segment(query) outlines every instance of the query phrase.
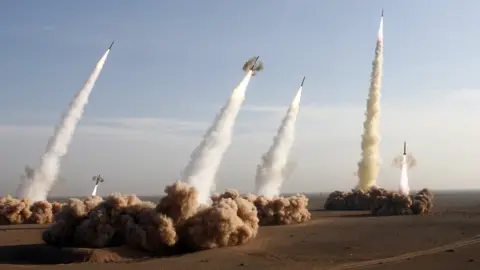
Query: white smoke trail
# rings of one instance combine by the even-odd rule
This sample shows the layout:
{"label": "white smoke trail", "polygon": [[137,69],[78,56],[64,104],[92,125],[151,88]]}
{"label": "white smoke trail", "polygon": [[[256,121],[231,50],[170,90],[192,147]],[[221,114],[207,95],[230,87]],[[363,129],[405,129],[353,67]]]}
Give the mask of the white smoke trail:
{"label": "white smoke trail", "polygon": [[372,72],[366,111],[365,115],[366,119],[363,125],[364,127],[364,131],[361,144],[361,159],[358,163],[358,170],[357,174],[359,178],[358,189],[366,190],[375,185],[379,174],[380,160],[379,152],[380,136],[379,132],[380,102],[383,67],[383,14],[382,16],[376,46],[375,57],[372,63]]}
{"label": "white smoke trail", "polygon": [[97,192],[98,185],[97,183],[94,187],[94,188],[91,195],[94,196],[96,196]]}
{"label": "white smoke trail", "polygon": [[68,109],[64,114],[60,123],[56,128],[54,134],[48,142],[46,151],[42,158],[38,170],[35,170],[32,177],[27,178],[19,187],[17,194],[17,198],[27,198],[31,201],[39,201],[46,200],[47,196],[58,176],[61,158],[67,153],[69,145],[71,141],[78,122],[81,118],[86,104],[88,103],[88,98],[101,71],[105,63],[110,50],[108,49],[97,64],[94,70],[88,79],[83,88],[78,91]]}
{"label": "white smoke trail", "polygon": [[281,124],[270,148],[262,157],[262,163],[257,166],[256,178],[255,181],[257,194],[262,195],[268,198],[272,198],[280,195],[280,191],[286,174],[288,156],[294,141],[295,129],[295,124],[299,109],[302,87],[300,87]]}
{"label": "white smoke trail", "polygon": [[191,155],[191,159],[184,170],[182,178],[197,189],[199,194],[198,199],[200,204],[208,204],[210,195],[215,182],[215,177],[222,159],[232,140],[232,132],[235,121],[242,104],[245,98],[245,93],[250,80],[252,76],[252,71],[250,70],[241,82],[234,90],[228,101],[216,117],[212,125],[207,131],[200,145],[195,149]]}
{"label": "white smoke trail", "polygon": [[400,186],[399,190],[401,194],[405,195],[409,195],[410,190],[408,180],[408,170],[407,155],[403,155],[403,157],[401,169],[401,173]]}

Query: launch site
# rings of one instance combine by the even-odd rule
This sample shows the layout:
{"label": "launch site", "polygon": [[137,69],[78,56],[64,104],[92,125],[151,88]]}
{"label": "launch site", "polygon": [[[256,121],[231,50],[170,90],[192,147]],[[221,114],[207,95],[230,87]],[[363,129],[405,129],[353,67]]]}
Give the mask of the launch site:
{"label": "launch site", "polygon": [[105,1],[71,3],[51,1],[49,6],[39,2],[5,1],[0,11],[0,37],[5,48],[0,51],[0,150],[0,160],[0,269],[189,269],[391,269],[480,270],[480,170],[477,164],[480,157],[480,128],[474,116],[480,114],[480,78],[477,74],[480,38],[475,36],[480,2],[390,2],[318,1],[204,2],[143,1],[124,3]]}

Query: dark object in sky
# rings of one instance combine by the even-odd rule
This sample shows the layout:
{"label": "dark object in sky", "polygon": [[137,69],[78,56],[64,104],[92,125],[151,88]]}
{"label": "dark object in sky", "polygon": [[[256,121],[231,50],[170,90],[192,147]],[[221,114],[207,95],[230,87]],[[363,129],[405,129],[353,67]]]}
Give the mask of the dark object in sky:
{"label": "dark object in sky", "polygon": [[404,143],[404,150],[403,155],[406,155],[406,140]]}
{"label": "dark object in sky", "polygon": [[306,77],[304,75],[302,82],[301,81],[301,86],[302,88]]}
{"label": "dark object in sky", "polygon": [[97,184],[102,183],[104,182],[104,178],[102,178],[100,174],[96,176],[91,177],[93,178],[92,179],[95,183],[95,185],[99,185]]}
{"label": "dark object in sky", "polygon": [[115,41],[113,41],[109,47],[108,50],[111,50],[113,45]]}
{"label": "dark object in sky", "polygon": [[251,67],[251,70],[254,71],[255,66],[259,58],[259,56],[257,56],[254,61]]}
{"label": "dark object in sky", "polygon": [[382,9],[381,17],[385,16],[384,15],[384,10]]}
{"label": "dark object in sky", "polygon": [[252,71],[252,76],[255,76],[257,72],[262,71],[263,69],[263,62],[259,61],[258,62],[259,56],[253,56],[255,57],[251,57],[247,62],[246,61],[243,67],[243,71],[248,72],[248,71]]}

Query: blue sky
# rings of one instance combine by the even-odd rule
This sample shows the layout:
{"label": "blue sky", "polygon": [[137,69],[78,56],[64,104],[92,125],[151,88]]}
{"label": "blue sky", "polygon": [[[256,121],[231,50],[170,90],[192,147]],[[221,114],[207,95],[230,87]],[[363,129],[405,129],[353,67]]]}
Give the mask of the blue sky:
{"label": "blue sky", "polygon": [[480,129],[474,117],[479,114],[480,88],[480,39],[476,35],[480,21],[476,11],[480,8],[479,1],[313,1],[185,1],[133,1],[121,3],[113,0],[70,2],[59,1],[2,1],[0,11],[0,149],[1,193],[14,192],[24,164],[37,165],[55,125],[75,93],[80,88],[111,41],[117,40],[94,90],[68,155],[63,161],[62,174],[68,180],[56,186],[55,193],[80,195],[91,191],[90,175],[103,173],[107,181],[102,189],[106,193],[115,191],[154,194],[163,190],[164,185],[176,179],[206,129],[243,75],[241,68],[244,61],[254,55],[260,55],[266,70],[250,82],[244,107],[237,121],[234,140],[220,169],[217,186],[222,189],[228,187],[251,191],[255,166],[268,147],[279,123],[303,76],[307,76],[298,123],[297,138],[291,159],[297,164],[297,169],[283,191],[325,191],[351,188],[357,180],[352,175],[360,155],[359,146],[369,76],[381,8],[385,9],[385,57],[381,123],[382,137],[381,151],[383,162],[379,185],[396,188],[400,172],[390,166],[390,161],[401,149],[403,140],[407,140],[419,164],[410,174],[413,188],[479,188],[476,160],[480,157]]}

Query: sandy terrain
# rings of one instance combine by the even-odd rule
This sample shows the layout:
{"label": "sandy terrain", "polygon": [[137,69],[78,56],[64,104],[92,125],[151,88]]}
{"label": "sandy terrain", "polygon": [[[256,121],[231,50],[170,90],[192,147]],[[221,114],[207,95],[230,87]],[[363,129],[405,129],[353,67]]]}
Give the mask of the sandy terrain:
{"label": "sandy terrain", "polygon": [[[341,269],[422,269],[450,270],[455,269],[480,269],[480,193],[462,193],[440,194],[436,193],[434,213],[424,216],[371,217],[362,212],[328,212],[320,210],[323,206],[324,196],[311,196],[312,221],[298,225],[270,227],[262,227],[257,238],[243,246],[211,250],[167,258],[161,258],[114,264],[100,264],[36,265],[40,262],[47,263],[58,263],[61,258],[64,264],[88,258],[95,260],[96,258],[117,260],[130,251],[120,248],[109,251],[95,251],[87,250],[63,251],[50,247],[45,247],[41,240],[42,227],[29,225],[21,226],[0,227],[0,269],[5,270],[25,268],[44,269],[171,269],[193,269],[197,270],[208,269]],[[143,254],[132,253],[138,257]]]}

